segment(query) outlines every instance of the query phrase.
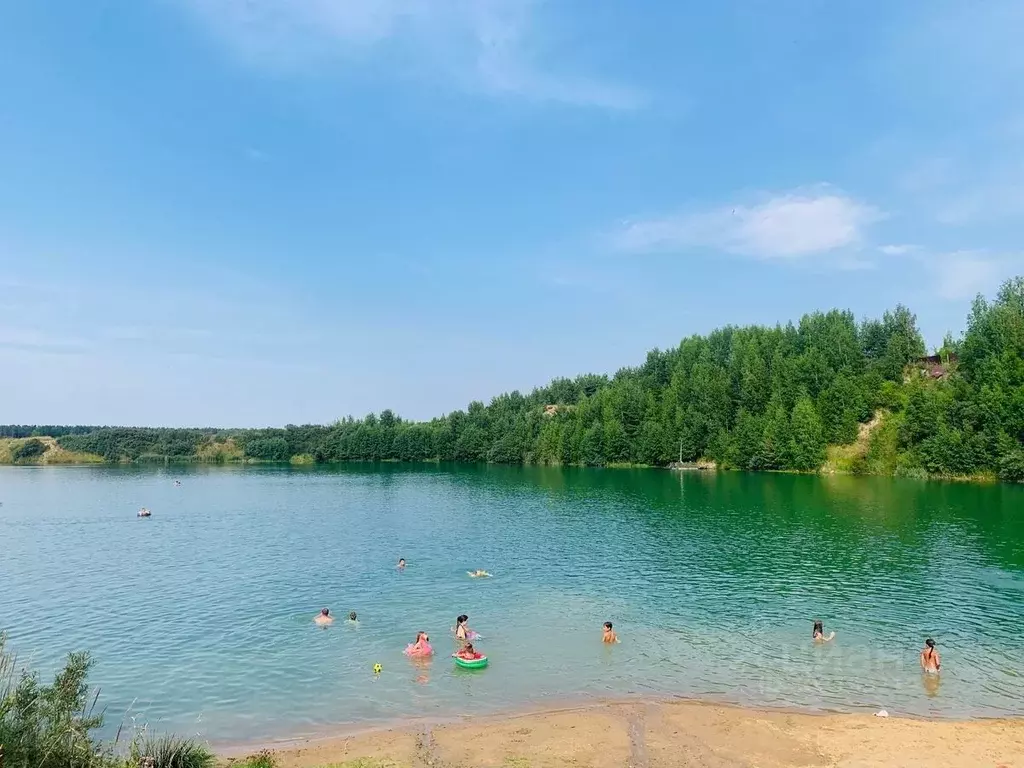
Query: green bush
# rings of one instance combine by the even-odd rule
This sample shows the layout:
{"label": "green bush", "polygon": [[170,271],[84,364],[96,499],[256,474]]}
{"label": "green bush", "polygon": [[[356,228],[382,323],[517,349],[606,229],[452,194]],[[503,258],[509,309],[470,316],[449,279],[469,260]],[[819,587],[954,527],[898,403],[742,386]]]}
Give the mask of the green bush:
{"label": "green bush", "polygon": [[4,768],[104,768],[112,764],[111,752],[92,736],[92,732],[102,724],[102,716],[93,713],[94,699],[90,701],[86,678],[92,661],[86,653],[71,653],[64,668],[56,674],[51,685],[41,685],[37,673],[17,672],[15,657],[5,651],[5,636],[0,632],[0,744],[3,748]]}
{"label": "green bush", "polygon": [[1000,463],[999,478],[1005,482],[1024,482],[1024,450],[1016,450],[1009,453],[1003,457]]}
{"label": "green bush", "polygon": [[241,762],[232,764],[232,768],[275,768],[276,764],[276,760],[273,754],[268,750],[263,750],[247,757]]}
{"label": "green bush", "polygon": [[130,766],[152,765],[152,768],[213,768],[216,758],[206,745],[194,739],[177,737],[173,735],[164,735],[153,737],[146,735],[133,741],[130,751]]}
{"label": "green bush", "polygon": [[46,449],[46,445],[39,439],[32,438],[25,441],[19,446],[11,451],[11,457],[13,461],[27,460],[39,457],[45,453]]}
{"label": "green bush", "polygon": [[[116,743],[104,743],[93,734],[103,723],[102,715],[94,713],[97,695],[91,695],[86,681],[92,658],[86,653],[72,653],[49,685],[41,684],[37,673],[19,670],[15,656],[6,650],[4,633],[0,634],[0,768],[137,768],[151,763],[144,758],[152,758],[152,768],[214,768],[215,757],[205,745],[194,740],[168,736],[152,738],[144,733],[131,742],[127,756],[115,752]],[[262,763],[251,768],[271,768],[272,764]]]}

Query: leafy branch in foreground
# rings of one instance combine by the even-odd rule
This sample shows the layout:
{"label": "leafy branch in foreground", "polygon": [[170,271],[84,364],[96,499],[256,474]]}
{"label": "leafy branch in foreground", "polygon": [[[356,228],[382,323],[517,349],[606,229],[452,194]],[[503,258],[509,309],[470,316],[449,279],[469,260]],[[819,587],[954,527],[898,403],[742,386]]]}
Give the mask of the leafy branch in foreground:
{"label": "leafy branch in foreground", "polygon": [[49,685],[41,683],[37,672],[19,669],[16,657],[6,649],[6,635],[0,631],[0,752],[3,768],[213,768],[214,756],[206,746],[194,740],[169,736],[150,738],[143,734],[133,739],[126,755],[117,753],[117,736],[112,743],[104,743],[94,733],[103,725],[103,716],[95,710],[99,692],[91,696],[87,680],[92,661],[88,653],[72,653]]}

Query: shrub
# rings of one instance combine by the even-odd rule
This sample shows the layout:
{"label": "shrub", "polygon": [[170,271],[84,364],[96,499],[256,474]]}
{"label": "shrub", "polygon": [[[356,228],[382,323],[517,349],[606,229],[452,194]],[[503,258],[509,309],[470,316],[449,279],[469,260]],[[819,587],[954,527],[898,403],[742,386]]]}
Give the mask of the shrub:
{"label": "shrub", "polygon": [[194,739],[167,735],[152,737],[145,735],[133,741],[130,751],[130,763],[133,767],[152,764],[152,768],[213,768],[215,761],[214,755],[206,745]]}
{"label": "shrub", "polygon": [[999,477],[1005,482],[1024,482],[1024,450],[1017,449],[1004,456],[1000,462]]}
{"label": "shrub", "polygon": [[111,754],[91,735],[102,723],[102,716],[93,714],[94,699],[90,701],[86,678],[92,662],[86,653],[70,653],[64,668],[56,674],[51,685],[41,685],[37,673],[17,672],[15,657],[5,651],[5,636],[0,632],[0,742],[3,746],[4,768],[100,768],[109,764]]}
{"label": "shrub", "polygon": [[232,764],[232,768],[275,768],[276,762],[273,753],[268,750],[262,750],[259,752],[249,756],[239,763]]}
{"label": "shrub", "polygon": [[[130,744],[127,758],[114,752],[115,744],[104,744],[93,734],[102,724],[102,715],[93,713],[98,694],[91,696],[86,681],[92,658],[86,653],[70,653],[63,669],[56,674],[50,686],[41,684],[37,673],[18,670],[16,658],[5,649],[5,635],[0,631],[0,767],[5,768],[137,768],[150,762],[144,758],[152,758],[152,768],[213,768],[216,758],[202,742],[172,736],[148,737],[144,734]],[[251,768],[272,768],[272,764],[262,763]]]}
{"label": "shrub", "polygon": [[11,457],[13,461],[26,460],[35,458],[44,454],[46,450],[46,445],[39,439],[32,438],[25,441],[19,446],[11,451]]}

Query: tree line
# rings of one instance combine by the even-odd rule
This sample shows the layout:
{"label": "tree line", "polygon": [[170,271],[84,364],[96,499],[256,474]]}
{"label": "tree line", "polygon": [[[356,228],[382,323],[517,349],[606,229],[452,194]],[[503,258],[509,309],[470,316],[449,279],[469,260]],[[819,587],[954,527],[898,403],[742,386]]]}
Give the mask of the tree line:
{"label": "tree line", "polygon": [[55,435],[64,449],[97,454],[115,462],[153,458],[331,462],[354,461],[447,461],[605,466],[623,464],[665,465],[673,461],[710,460],[725,468],[815,471],[825,462],[827,446],[853,443],[864,424],[876,425],[850,471],[913,475],[955,475],[998,474],[1006,480],[1024,480],[1024,277],[1006,282],[992,301],[977,297],[961,338],[947,337],[940,351],[944,366],[921,366],[926,349],[913,313],[903,305],[860,323],[850,311],[813,312],[787,325],[728,327],[683,339],[676,348],[649,351],[643,364],[608,376],[592,374],[557,379],[527,394],[514,391],[425,422],[404,420],[390,410],[330,424],[242,430],[144,428],[2,427],[0,435],[15,431]]}

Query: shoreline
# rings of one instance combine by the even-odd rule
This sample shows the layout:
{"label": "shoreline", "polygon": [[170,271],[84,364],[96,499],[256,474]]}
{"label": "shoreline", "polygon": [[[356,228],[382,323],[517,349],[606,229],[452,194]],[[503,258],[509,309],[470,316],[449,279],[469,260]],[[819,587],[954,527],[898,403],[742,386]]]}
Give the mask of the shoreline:
{"label": "shoreline", "polygon": [[[818,718],[874,717],[877,708],[867,706],[831,709],[802,707],[797,705],[772,705],[748,703],[722,698],[693,697],[680,694],[641,693],[610,696],[566,696],[476,713],[431,714],[419,717],[402,716],[353,722],[342,722],[320,726],[316,732],[290,736],[285,735],[252,741],[246,740],[208,741],[219,755],[238,758],[264,749],[287,751],[294,748],[342,739],[367,737],[383,733],[443,727],[462,724],[498,722],[563,713],[585,713],[610,707],[685,705],[716,708],[740,713]],[[888,712],[888,719],[941,724],[992,723],[1020,723],[1024,728],[1024,712],[1019,715],[923,715],[910,712]]]}
{"label": "shoreline", "polygon": [[782,768],[817,765],[872,767],[893,766],[993,766],[997,768],[1024,767],[1024,718],[954,720],[906,716],[878,717],[871,713],[829,713],[753,707],[674,697],[641,697],[529,708],[505,713],[403,719],[389,723],[346,727],[321,735],[217,747],[217,754],[228,765],[265,749],[273,753],[278,768],[398,768],[425,766],[449,768],[552,768],[556,766],[657,768],[688,764],[712,766],[760,766]]}
{"label": "shoreline", "polygon": [[108,460],[97,455],[69,460],[63,458],[13,461],[0,459],[0,467],[66,467],[70,468],[117,467],[151,468],[164,467],[284,467],[308,469],[342,467],[361,465],[438,466],[450,465],[469,466],[529,467],[600,470],[648,470],[699,474],[732,473],[790,475],[827,478],[838,477],[888,478],[893,479],[964,484],[1016,486],[1021,484],[1002,480],[993,472],[980,472],[970,475],[940,474],[927,474],[920,477],[886,473],[858,472],[828,468],[826,463],[817,470],[767,469],[754,470],[720,466],[708,467],[679,468],[672,466],[675,462],[663,465],[617,462],[600,465],[549,463],[545,464],[529,463],[508,464],[489,462],[443,461],[439,459],[412,460],[386,459],[371,460],[359,459],[320,462],[303,460],[275,461],[248,458],[223,460],[198,457],[149,457],[132,460]]}

